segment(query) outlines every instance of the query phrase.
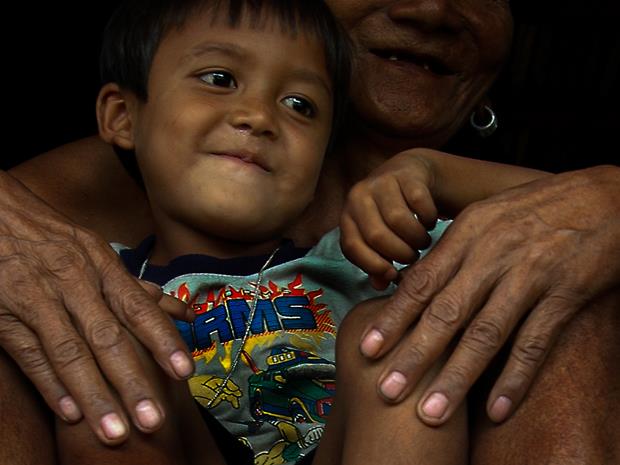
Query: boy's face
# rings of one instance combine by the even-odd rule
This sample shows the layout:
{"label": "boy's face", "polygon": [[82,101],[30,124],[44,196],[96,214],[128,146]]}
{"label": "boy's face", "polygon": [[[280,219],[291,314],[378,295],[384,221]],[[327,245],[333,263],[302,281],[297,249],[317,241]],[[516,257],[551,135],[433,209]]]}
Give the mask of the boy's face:
{"label": "boy's face", "polygon": [[211,14],[194,15],[181,29],[172,29],[163,39],[155,55],[149,77],[147,103],[136,99],[129,104],[135,150],[159,229],[179,228],[244,242],[271,239],[297,217],[312,199],[330,134],[332,119],[331,79],[328,74],[322,45],[302,32],[295,38],[281,31],[279,23],[268,21],[264,28],[251,29],[245,21],[237,28],[231,28],[222,20],[212,24]]}

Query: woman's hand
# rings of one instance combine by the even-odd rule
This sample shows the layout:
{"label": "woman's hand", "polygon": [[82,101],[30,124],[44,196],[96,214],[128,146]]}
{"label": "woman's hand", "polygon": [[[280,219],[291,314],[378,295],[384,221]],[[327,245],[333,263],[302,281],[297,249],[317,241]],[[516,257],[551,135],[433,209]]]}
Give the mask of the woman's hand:
{"label": "woman's hand", "polygon": [[563,326],[590,300],[617,286],[620,281],[620,167],[603,166],[548,177],[510,190],[472,205],[463,211],[431,252],[411,267],[385,308],[368,327],[361,342],[361,351],[370,358],[387,357],[386,368],[378,380],[379,391],[390,402],[399,402],[411,392],[416,383],[464,327],[464,332],[447,363],[426,391],[418,407],[418,416],[430,425],[442,424],[450,417],[479,376],[521,321],[509,358],[488,399],[487,412],[493,421],[503,421],[517,408]]}
{"label": "woman's hand", "polygon": [[152,352],[156,360],[169,375],[178,379],[190,376],[193,371],[193,363],[178,332],[162,308],[178,316],[190,317],[189,309],[162,294],[157,287],[139,282],[127,273],[117,255],[107,243],[58,214],[8,174],[0,172],[0,345],[10,354],[41,393],[50,408],[66,421],[78,421],[83,415],[102,441],[109,444],[121,443],[128,435],[129,423],[122,407],[113,399],[106,379],[119,394],[134,424],[144,432],[154,431],[162,425],[164,414],[145,375],[134,350],[120,327],[125,327]]}

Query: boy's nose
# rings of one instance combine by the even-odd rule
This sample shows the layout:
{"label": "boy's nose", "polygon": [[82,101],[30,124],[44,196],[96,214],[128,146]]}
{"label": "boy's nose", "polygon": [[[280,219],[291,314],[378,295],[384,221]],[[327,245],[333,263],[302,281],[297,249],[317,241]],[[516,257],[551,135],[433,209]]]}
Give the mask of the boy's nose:
{"label": "boy's nose", "polygon": [[438,29],[446,31],[455,32],[462,28],[462,19],[459,14],[455,5],[455,0],[402,0],[392,2],[387,11],[388,15],[393,21],[398,22],[410,23],[422,30],[432,31]]}
{"label": "boy's nose", "polygon": [[278,135],[278,130],[277,123],[274,113],[275,110],[268,103],[256,98],[248,98],[240,102],[229,114],[229,122],[235,129],[249,133],[255,136],[263,136],[274,140]]}

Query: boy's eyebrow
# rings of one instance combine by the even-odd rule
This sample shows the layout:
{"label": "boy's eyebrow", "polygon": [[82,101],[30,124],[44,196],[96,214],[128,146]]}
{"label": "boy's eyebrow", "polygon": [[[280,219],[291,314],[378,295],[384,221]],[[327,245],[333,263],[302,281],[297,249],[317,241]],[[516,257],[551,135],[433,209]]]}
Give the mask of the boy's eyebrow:
{"label": "boy's eyebrow", "polygon": [[291,76],[297,79],[312,83],[319,84],[326,92],[331,98],[332,92],[330,87],[326,81],[322,78],[320,74],[309,69],[300,68],[291,71]]}
{"label": "boy's eyebrow", "polygon": [[181,62],[185,62],[190,59],[195,58],[207,53],[216,52],[226,54],[232,54],[242,58],[247,55],[243,48],[231,43],[204,42],[194,47],[185,55],[181,58]]}

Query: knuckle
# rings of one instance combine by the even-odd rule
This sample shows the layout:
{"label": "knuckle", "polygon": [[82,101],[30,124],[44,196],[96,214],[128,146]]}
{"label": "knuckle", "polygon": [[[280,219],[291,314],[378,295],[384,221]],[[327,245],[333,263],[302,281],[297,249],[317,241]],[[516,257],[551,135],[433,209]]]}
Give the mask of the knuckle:
{"label": "knuckle", "polygon": [[381,299],[382,304],[385,303],[382,307],[385,311],[376,311],[372,316],[372,326],[380,331],[383,335],[389,339],[397,334],[402,334],[410,325],[417,315],[414,309],[409,305],[402,304],[396,301],[392,295],[386,300]]}
{"label": "knuckle", "polygon": [[428,192],[425,186],[423,186],[419,184],[414,184],[416,185],[411,186],[409,190],[408,191],[408,195],[409,199],[415,202],[416,201],[422,200],[428,196]]}
{"label": "knuckle", "polygon": [[121,328],[114,320],[102,320],[94,323],[89,329],[88,334],[91,347],[96,351],[107,351],[115,348],[121,345],[123,341],[123,333]]}
{"label": "knuckle", "polygon": [[0,281],[3,285],[0,291],[0,300],[5,309],[0,316],[3,322],[3,326],[7,325],[24,324],[31,327],[39,327],[44,317],[41,313],[41,308],[50,308],[57,304],[56,292],[45,278],[44,273],[40,269],[39,265],[29,258],[30,257],[14,257],[7,261],[0,262]]}
{"label": "knuckle", "polygon": [[474,320],[461,339],[461,343],[470,350],[481,355],[488,355],[493,354],[499,350],[504,339],[503,336],[504,333],[502,329],[495,321],[488,319]]}
{"label": "knuckle", "polygon": [[435,293],[437,285],[437,279],[435,271],[432,268],[425,266],[421,261],[407,272],[407,278],[403,281],[399,287],[399,291],[411,301],[420,303],[429,302]]}
{"label": "knuckle", "polygon": [[532,380],[533,374],[528,372],[519,366],[515,367],[509,372],[497,383],[501,391],[512,393],[516,393],[523,392]]}
{"label": "knuckle", "polygon": [[372,228],[367,231],[366,236],[366,240],[369,245],[370,246],[375,249],[379,248],[384,244],[385,240],[384,232],[379,228]]}
{"label": "knuckle", "polygon": [[157,317],[165,314],[150,298],[145,298],[141,289],[129,290],[129,291],[120,297],[121,301],[117,307],[122,309],[124,315],[128,323],[132,327],[152,327],[158,321]]}
{"label": "knuckle", "polygon": [[55,343],[52,348],[52,353],[55,361],[62,369],[93,358],[83,342],[75,338],[68,338],[63,340],[62,340]]}
{"label": "knuckle", "polygon": [[76,272],[82,274],[82,272],[87,266],[88,261],[83,252],[72,242],[65,240],[58,240],[60,241],[46,242],[39,245],[38,249],[42,261],[47,270],[56,276],[62,278],[66,278],[69,273],[73,279]]}
{"label": "knuckle", "polygon": [[412,214],[401,209],[392,209],[385,212],[384,217],[387,224],[394,228],[400,228],[405,227],[410,220],[411,220]]}
{"label": "knuckle", "polygon": [[434,299],[429,307],[422,317],[425,323],[430,327],[436,331],[442,333],[455,331],[461,324],[463,318],[461,312],[458,299],[444,290],[443,294],[438,298]]}
{"label": "knuckle", "polygon": [[85,397],[89,401],[83,405],[85,412],[85,416],[90,416],[94,418],[98,416],[102,416],[107,413],[113,411],[113,404],[108,396],[107,392],[98,390],[96,386],[92,386],[86,393],[84,391]]}
{"label": "knuckle", "polygon": [[462,226],[472,224],[476,224],[476,218],[480,215],[486,213],[485,205],[485,201],[481,201],[479,202],[475,202],[465,207],[462,211],[459,216],[459,221]]}
{"label": "knuckle", "polygon": [[453,394],[452,398],[457,393],[463,393],[467,391],[471,384],[471,375],[467,369],[459,365],[453,365],[442,374],[442,384]]}
{"label": "knuckle", "polygon": [[362,181],[354,185],[350,190],[348,196],[348,202],[353,204],[357,204],[361,202],[365,202],[368,194],[368,188],[365,182]]}
{"label": "knuckle", "polygon": [[40,373],[49,372],[51,368],[48,359],[40,346],[36,344],[22,343],[17,352],[19,355],[19,364],[26,373],[35,374]]}
{"label": "knuckle", "polygon": [[73,235],[77,241],[87,248],[99,246],[104,241],[97,235],[86,229],[79,227],[73,227]]}
{"label": "knuckle", "polygon": [[10,313],[6,311],[0,311],[0,340],[8,339],[10,336],[14,335],[15,329],[20,324],[20,320]]}
{"label": "knuckle", "polygon": [[423,365],[427,359],[427,355],[425,351],[421,349],[419,345],[415,344],[407,344],[405,348],[402,349],[398,359],[402,361],[409,370]]}
{"label": "knuckle", "polygon": [[123,382],[122,389],[123,394],[135,400],[141,399],[146,397],[150,397],[148,391],[148,383],[142,378],[134,376],[131,376],[126,378]]}
{"label": "knuckle", "polygon": [[524,337],[516,343],[513,349],[512,354],[521,364],[529,367],[538,365],[543,361],[547,352],[549,345],[549,341],[547,337],[543,335],[531,335]]}
{"label": "knuckle", "polygon": [[93,259],[96,263],[105,262],[111,256],[115,256],[110,246],[106,241],[97,235],[87,230],[80,228],[76,228],[75,233],[76,239]]}
{"label": "knuckle", "polygon": [[554,259],[554,254],[549,253],[549,249],[546,243],[539,243],[535,242],[530,244],[525,255],[524,260],[527,265],[528,269],[533,269],[543,270],[548,269],[549,266]]}
{"label": "knuckle", "polygon": [[[13,289],[13,292],[20,291],[24,284],[30,285],[33,283],[34,275],[34,270],[38,269],[38,264],[33,258],[21,253],[17,253],[2,257],[0,264],[0,278],[9,288]],[[14,289],[17,285],[21,289]]]}

